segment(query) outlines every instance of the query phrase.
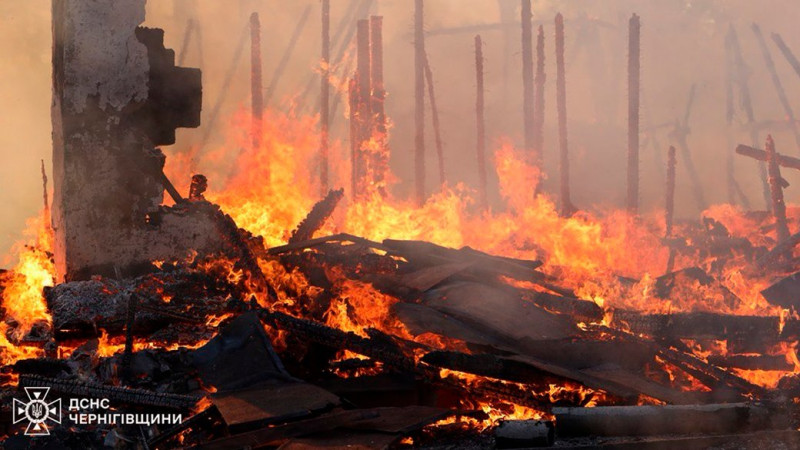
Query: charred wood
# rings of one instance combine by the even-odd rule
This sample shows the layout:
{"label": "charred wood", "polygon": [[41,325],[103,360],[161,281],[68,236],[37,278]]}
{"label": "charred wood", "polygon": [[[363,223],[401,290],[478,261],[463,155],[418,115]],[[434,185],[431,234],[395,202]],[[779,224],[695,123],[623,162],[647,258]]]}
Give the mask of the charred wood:
{"label": "charred wood", "polygon": [[316,203],[304,220],[300,223],[289,239],[288,244],[294,244],[312,239],[314,233],[320,229],[332,214],[344,194],[344,189],[329,191],[325,198]]}
{"label": "charred wood", "polygon": [[785,418],[763,405],[742,403],[730,404],[646,406],[613,406],[590,408],[552,408],[558,424],[557,432],[559,436],[642,436],[688,434],[733,433],[786,428],[788,424]]}

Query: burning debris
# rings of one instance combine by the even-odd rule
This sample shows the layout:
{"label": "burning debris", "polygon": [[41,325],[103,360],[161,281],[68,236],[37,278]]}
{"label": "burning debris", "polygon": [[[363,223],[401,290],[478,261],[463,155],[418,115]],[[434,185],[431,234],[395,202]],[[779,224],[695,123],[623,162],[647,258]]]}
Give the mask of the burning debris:
{"label": "burning debris", "polygon": [[[735,152],[763,162],[770,212],[747,212],[731,205],[709,207],[696,223],[675,218],[676,166],[694,167],[688,156],[688,111],[674,131],[682,157],[670,146],[665,215],[640,214],[639,136],[640,16],[630,19],[628,171],[627,209],[592,213],[575,207],[571,189],[567,138],[564,15],[555,16],[556,79],[561,183],[558,203],[541,188],[544,114],[544,27],[538,27],[535,79],[531,1],[522,0],[525,151],[504,143],[493,155],[504,207],[495,210],[489,201],[484,106],[484,40],[475,35],[477,146],[481,180],[477,203],[463,186],[447,187],[430,63],[426,51],[422,0],[414,2],[415,106],[415,186],[413,202],[395,199],[391,192],[382,17],[365,18],[371,2],[352,2],[356,72],[337,81],[330,53],[330,2],[322,1],[323,81],[320,121],[265,108],[286,63],[282,60],[264,98],[261,68],[261,22],[257,12],[250,16],[252,105],[244,121],[237,166],[221,190],[207,177],[169,164],[158,146],[174,143],[176,127],[199,127],[201,87],[199,70],[177,67],[160,29],[142,28],[145,0],[128,2],[65,0],[53,4],[54,190],[51,227],[48,198],[35,241],[21,252],[17,267],[0,273],[3,321],[0,325],[0,417],[4,448],[339,448],[481,447],[652,448],[779,445],[797,446],[800,423],[800,319],[796,312],[800,292],[799,211],[785,203],[780,168],[800,168],[800,160],[778,153],[770,135],[763,150],[741,144]],[[338,142],[331,139],[330,86],[349,94],[350,137],[348,177],[333,176]],[[441,192],[427,198],[425,188],[425,87],[432,105]],[[290,56],[311,10],[307,7],[285,54]],[[727,38],[732,74],[739,45]],[[299,176],[320,163],[319,180]],[[185,197],[169,178],[191,184]],[[330,188],[345,179],[350,192]],[[162,205],[165,190],[175,205]]]}

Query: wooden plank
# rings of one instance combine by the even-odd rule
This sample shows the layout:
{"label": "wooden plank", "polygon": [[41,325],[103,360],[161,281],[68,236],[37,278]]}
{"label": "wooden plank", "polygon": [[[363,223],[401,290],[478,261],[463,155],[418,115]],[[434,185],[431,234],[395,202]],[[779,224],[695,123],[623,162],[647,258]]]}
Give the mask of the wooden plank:
{"label": "wooden plank", "polygon": [[515,340],[524,338],[539,339],[560,339],[580,334],[580,329],[570,320],[558,315],[548,312],[532,303],[526,301],[514,290],[499,289],[479,283],[461,282],[454,282],[427,292],[423,299],[423,304],[453,317],[466,324],[490,335]]}
{"label": "wooden plank", "polygon": [[293,383],[277,383],[249,389],[212,395],[212,402],[217,408],[230,431],[234,433],[260,426],[306,417],[334,407],[340,404],[339,397],[321,388],[305,383]]}

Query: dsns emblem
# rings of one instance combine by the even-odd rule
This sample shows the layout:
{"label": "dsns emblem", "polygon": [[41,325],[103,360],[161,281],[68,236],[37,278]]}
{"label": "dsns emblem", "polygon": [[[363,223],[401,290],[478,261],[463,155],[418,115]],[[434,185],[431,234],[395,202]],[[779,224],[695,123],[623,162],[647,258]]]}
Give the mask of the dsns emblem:
{"label": "dsns emblem", "polygon": [[61,424],[61,398],[47,404],[46,399],[50,387],[25,387],[24,389],[28,398],[28,403],[15,399],[13,402],[13,423],[15,424],[27,419],[29,423],[24,435],[33,436],[44,436],[50,434],[46,423],[48,420],[57,423]]}

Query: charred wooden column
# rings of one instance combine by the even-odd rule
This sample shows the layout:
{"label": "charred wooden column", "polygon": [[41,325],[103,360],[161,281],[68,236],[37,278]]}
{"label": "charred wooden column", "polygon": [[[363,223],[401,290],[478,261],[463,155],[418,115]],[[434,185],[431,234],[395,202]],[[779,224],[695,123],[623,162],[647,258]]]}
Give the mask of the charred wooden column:
{"label": "charred wooden column", "polygon": [[385,195],[385,179],[388,171],[389,157],[387,145],[387,133],[385,109],[385,91],[383,75],[383,59],[382,16],[370,16],[370,40],[371,56],[370,60],[371,68],[371,111],[373,123],[373,134],[376,140],[376,144],[372,151],[371,160],[373,181],[380,194]]}
{"label": "charred wooden column", "polygon": [[638,15],[633,14],[629,22],[628,61],[628,156],[627,193],[627,205],[628,211],[634,214],[638,213],[639,199],[639,131],[640,57],[640,21]]}
{"label": "charred wooden column", "polygon": [[357,89],[357,106],[358,142],[356,150],[356,185],[355,196],[361,196],[365,194],[368,183],[368,145],[373,131],[371,87],[370,36],[369,20],[363,19],[357,21],[357,69],[356,73]]}
{"label": "charred wooden column", "polygon": [[[264,108],[263,99],[262,76],[261,45],[261,41],[260,22],[258,13],[253,12],[250,17],[251,45],[251,106],[252,110],[251,127],[251,138],[253,152],[257,152],[261,147],[261,143],[263,132],[263,112]],[[266,169],[269,170],[269,156],[268,154]],[[269,171],[265,176],[269,179]]]}
{"label": "charred wooden column", "polygon": [[123,274],[153,260],[183,257],[193,250],[203,253],[220,250],[220,243],[214,220],[184,204],[171,208],[161,206],[165,186],[170,184],[162,172],[165,156],[155,146],[175,143],[175,127],[197,127],[200,122],[201,96],[201,75],[199,70],[175,67],[175,52],[163,47],[163,30],[138,27],[145,19],[145,1],[81,0],[52,1],[53,53],[53,100],[52,105],[54,181],[52,220],[55,238],[54,255],[58,281],[89,278],[93,274],[113,275],[115,266]]}
{"label": "charred wooden column", "polygon": [[569,157],[567,135],[566,98],[565,69],[564,51],[565,49],[563,16],[558,12],[555,19],[556,73],[557,106],[558,118],[559,142],[559,161],[561,214],[564,216],[569,216],[574,212],[570,197],[569,172]]}
{"label": "charred wooden column", "polygon": [[[674,146],[670,146],[668,152],[668,158],[666,176],[665,211],[665,238],[669,238],[672,236],[674,215],[674,200],[676,177],[676,167],[677,163],[676,156],[676,150]],[[674,268],[674,264],[676,253],[674,248],[670,247],[666,273],[671,273]]]}
{"label": "charred wooden column", "polygon": [[431,108],[432,124],[434,132],[435,142],[436,147],[439,177],[440,186],[446,184],[446,178],[444,164],[443,145],[440,126],[439,117],[434,88],[433,76],[429,61],[426,52],[425,59],[425,75],[428,91],[428,96]]}
{"label": "charred wooden column", "polygon": [[522,70],[523,92],[523,122],[525,151],[529,154],[533,154],[531,161],[538,166],[541,166],[541,159],[540,149],[534,148],[534,82],[533,61],[532,38],[532,23],[531,0],[521,0],[522,50]]}
{"label": "charred wooden column", "polygon": [[329,115],[330,109],[329,105],[330,95],[330,0],[322,0],[322,13],[321,40],[322,44],[321,53],[321,90],[320,113],[320,185],[321,195],[325,195],[329,189],[329,130],[330,120]]}
{"label": "charred wooden column", "polygon": [[487,179],[487,173],[485,157],[486,149],[485,123],[484,112],[484,89],[482,41],[480,35],[475,35],[475,59],[477,88],[476,109],[477,151],[477,159],[479,175],[479,187],[480,205],[483,210],[488,210]]}
{"label": "charred wooden column", "polygon": [[355,76],[350,79],[348,86],[349,112],[349,123],[350,147],[351,153],[350,157],[351,167],[351,195],[356,197],[358,189],[358,179],[357,172],[359,147],[361,142],[358,118],[359,99],[358,98],[358,83]]}
{"label": "charred wooden column", "polygon": [[535,79],[534,104],[535,116],[534,114],[533,145],[538,155],[544,155],[544,132],[545,110],[545,84],[546,80],[545,67],[544,29],[541,24],[538,29],[536,51],[537,49],[537,59]]}
{"label": "charred wooden column", "polygon": [[425,123],[424,116],[424,63],[425,57],[423,0],[415,0],[415,41],[415,60],[414,64],[415,80],[415,156],[414,160],[415,182],[415,197],[417,205],[422,205],[425,201],[425,138],[424,127]]}
{"label": "charred wooden column", "polygon": [[772,204],[772,210],[775,220],[777,237],[779,242],[785,241],[790,235],[787,223],[786,210],[783,193],[783,185],[784,181],[780,173],[779,163],[772,136],[768,135],[766,141],[765,149],[767,158],[768,172],[768,178],[770,187]]}

